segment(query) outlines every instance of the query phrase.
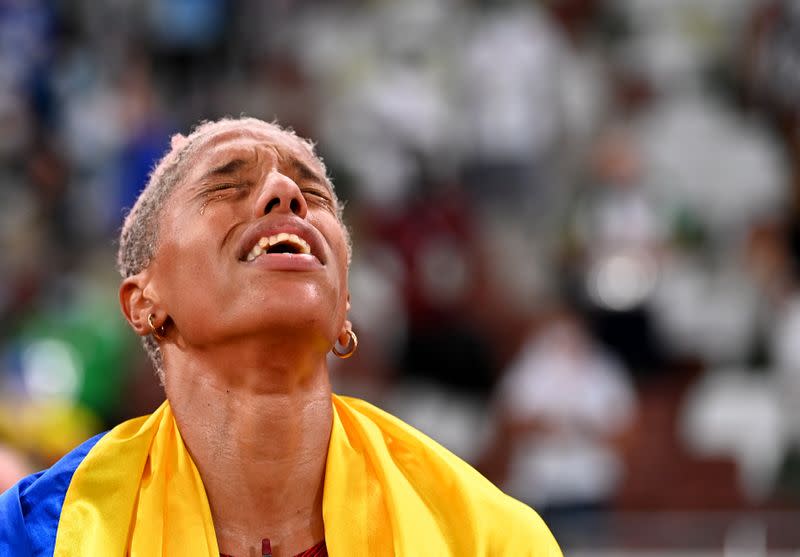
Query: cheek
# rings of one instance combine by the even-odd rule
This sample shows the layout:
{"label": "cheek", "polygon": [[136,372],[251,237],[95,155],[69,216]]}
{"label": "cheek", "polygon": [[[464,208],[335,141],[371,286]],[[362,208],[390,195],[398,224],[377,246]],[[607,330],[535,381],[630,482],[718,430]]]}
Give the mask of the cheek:
{"label": "cheek", "polygon": [[175,215],[169,228],[164,231],[166,241],[162,248],[165,261],[174,282],[181,282],[188,286],[202,280],[220,266],[221,240],[230,227],[229,223],[235,222],[235,213],[231,207],[217,202],[201,210],[196,208],[182,210]]}
{"label": "cheek", "polygon": [[339,281],[338,304],[337,309],[339,313],[337,321],[341,323],[346,319],[348,310],[349,288],[349,257],[348,255],[349,251],[346,236],[342,233],[336,255],[338,263],[338,275]]}
{"label": "cheek", "polygon": [[348,290],[349,260],[348,252],[349,254],[347,239],[341,227],[337,225],[333,233],[329,238],[334,257],[336,261],[337,271],[341,296],[346,298]]}
{"label": "cheek", "polygon": [[171,239],[163,245],[158,255],[160,295],[166,308],[171,314],[176,316],[183,312],[190,311],[194,308],[202,308],[208,305],[209,301],[219,298],[221,294],[219,287],[225,284],[224,277],[217,276],[222,270],[219,260],[214,258],[214,246],[207,240],[186,230],[182,233],[173,229]]}

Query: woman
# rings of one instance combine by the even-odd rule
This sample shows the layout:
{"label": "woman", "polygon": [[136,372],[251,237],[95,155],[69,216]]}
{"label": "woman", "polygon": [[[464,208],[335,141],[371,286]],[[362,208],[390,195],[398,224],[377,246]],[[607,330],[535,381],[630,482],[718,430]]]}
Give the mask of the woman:
{"label": "woman", "polygon": [[176,136],[126,220],[121,234],[118,260],[123,279],[119,294],[123,313],[148,350],[166,390],[167,401],[152,416],[132,420],[81,445],[51,469],[25,479],[0,498],[0,555],[256,555],[291,556],[306,553],[321,555],[561,555],[551,535],[534,511],[502,494],[466,464],[412,428],[364,402],[332,396],[326,361],[328,351],[347,358],[358,343],[347,318],[349,306],[347,279],[350,246],[336,194],[310,144],[278,126],[251,119],[225,120],[202,124],[189,137]]}

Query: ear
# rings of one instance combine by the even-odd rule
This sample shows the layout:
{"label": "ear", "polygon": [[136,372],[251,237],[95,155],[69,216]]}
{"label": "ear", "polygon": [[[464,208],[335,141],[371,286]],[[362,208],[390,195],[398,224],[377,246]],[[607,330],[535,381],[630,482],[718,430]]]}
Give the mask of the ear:
{"label": "ear", "polygon": [[339,344],[342,346],[347,346],[350,341],[350,337],[349,336],[348,331],[352,330],[352,324],[349,319],[344,321],[343,327],[337,339]]}
{"label": "ear", "polygon": [[164,312],[158,308],[156,301],[152,299],[152,289],[148,288],[149,281],[145,270],[143,272],[124,279],[119,290],[119,298],[122,312],[136,334],[144,337],[152,332],[148,319],[151,314],[155,314],[157,323],[161,323],[165,320]]}
{"label": "ear", "polygon": [[[346,346],[349,341],[349,336],[347,331],[352,330],[352,323],[349,319],[345,319],[341,330],[337,339],[340,345]],[[348,291],[346,305],[346,310],[348,314],[351,307],[350,294]]]}

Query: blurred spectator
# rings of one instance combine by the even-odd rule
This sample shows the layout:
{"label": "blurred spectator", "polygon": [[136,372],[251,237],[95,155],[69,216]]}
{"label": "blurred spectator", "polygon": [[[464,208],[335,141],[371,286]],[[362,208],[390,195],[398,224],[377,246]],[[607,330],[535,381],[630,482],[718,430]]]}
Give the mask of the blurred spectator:
{"label": "blurred spectator", "polygon": [[651,192],[646,189],[643,179],[642,157],[629,132],[621,128],[610,130],[599,138],[591,163],[590,190],[579,196],[575,204],[572,239],[574,254],[570,262],[579,282],[573,295],[586,309],[594,333],[616,352],[635,373],[651,372],[660,364],[661,355],[654,335],[651,303],[659,280],[663,255],[668,239],[667,216]]}
{"label": "blurred spectator", "polygon": [[739,486],[743,493],[753,501],[762,501],[768,498],[773,492],[787,446],[787,423],[781,408],[778,392],[779,385],[768,376],[729,370],[715,370],[704,375],[688,392],[684,404],[681,427],[684,440],[694,453],[703,457],[724,456],[732,459],[737,463]]}
{"label": "blurred spectator", "polygon": [[617,360],[593,341],[577,316],[569,310],[559,310],[547,319],[538,332],[530,337],[507,370],[494,396],[493,405],[498,433],[495,445],[487,450],[486,470],[513,495],[543,510],[564,512],[608,508],[624,476],[619,444],[636,414],[636,395],[627,371]]}

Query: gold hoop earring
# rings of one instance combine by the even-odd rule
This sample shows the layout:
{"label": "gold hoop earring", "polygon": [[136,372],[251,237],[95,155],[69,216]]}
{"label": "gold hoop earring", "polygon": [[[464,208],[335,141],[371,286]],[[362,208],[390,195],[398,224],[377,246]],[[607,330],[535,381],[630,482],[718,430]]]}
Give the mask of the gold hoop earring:
{"label": "gold hoop earring", "polygon": [[347,351],[340,352],[337,348],[335,343],[332,349],[333,354],[342,359],[346,359],[352,356],[355,352],[357,348],[358,344],[358,340],[356,334],[351,330],[349,329],[345,332],[350,336],[348,343],[345,347]]}
{"label": "gold hoop earring", "polygon": [[156,327],[154,323],[155,314],[150,313],[148,317],[148,323],[151,329],[151,333],[155,339],[160,341],[165,340],[166,336],[166,331],[163,325]]}

